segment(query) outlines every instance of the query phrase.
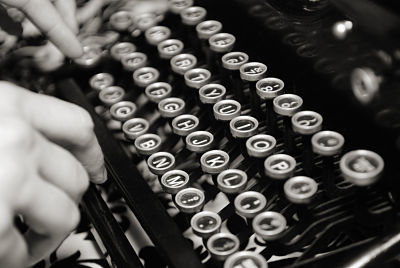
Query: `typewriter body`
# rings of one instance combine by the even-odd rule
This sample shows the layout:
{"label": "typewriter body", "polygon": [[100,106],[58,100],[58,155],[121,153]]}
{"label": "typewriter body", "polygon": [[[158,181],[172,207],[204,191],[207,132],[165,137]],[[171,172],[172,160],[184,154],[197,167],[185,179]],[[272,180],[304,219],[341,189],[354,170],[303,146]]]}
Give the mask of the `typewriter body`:
{"label": "typewriter body", "polygon": [[[110,177],[108,182],[119,191],[137,219],[138,227],[149,237],[162,259],[162,264],[145,263],[145,267],[376,267],[396,267],[399,246],[398,207],[399,202],[400,96],[398,60],[400,56],[398,30],[400,10],[398,4],[387,1],[296,0],[292,1],[263,0],[208,1],[170,0],[167,12],[147,13],[132,17],[123,7],[105,10],[101,30],[85,39],[85,55],[46,77],[57,84],[53,94],[84,107],[93,115],[96,134],[103,149]],[[96,188],[92,186],[85,197],[83,205],[115,267],[143,267],[142,262]]]}

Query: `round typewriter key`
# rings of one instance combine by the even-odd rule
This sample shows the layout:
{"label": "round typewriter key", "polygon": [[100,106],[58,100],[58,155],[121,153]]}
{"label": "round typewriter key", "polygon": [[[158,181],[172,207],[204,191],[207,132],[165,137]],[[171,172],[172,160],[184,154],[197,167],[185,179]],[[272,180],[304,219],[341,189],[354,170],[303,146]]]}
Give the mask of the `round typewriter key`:
{"label": "round typewriter key", "polygon": [[180,211],[184,212],[185,213],[194,213],[200,211],[204,205],[205,199],[204,193],[200,190],[195,188],[187,188],[178,192],[175,197],[175,203]]}
{"label": "round typewriter key", "polygon": [[341,158],[340,163],[340,167],[343,177],[348,181],[358,186],[367,186],[372,184],[376,182],[381,176],[383,172],[384,168],[384,161],[381,156],[374,152],[367,150],[355,150],[347,153]]}
{"label": "round typewriter key", "polygon": [[198,153],[202,153],[211,149],[213,145],[214,138],[212,134],[210,132],[204,131],[195,131],[186,136],[186,148],[191,151],[194,152]]}
{"label": "round typewriter key", "polygon": [[159,44],[161,42],[169,38],[171,34],[171,30],[167,27],[163,26],[155,26],[146,30],[145,35],[146,41],[150,44],[155,46]]}
{"label": "round typewriter key", "polygon": [[311,111],[300,111],[293,115],[291,119],[292,121],[292,125],[293,131],[303,135],[310,135],[315,133],[321,130],[322,126],[322,123],[323,119],[321,115],[315,112]]}
{"label": "round typewriter key", "polygon": [[265,241],[272,241],[280,238],[283,234],[286,229],[287,225],[287,221],[283,215],[277,212],[271,211],[266,211],[257,215],[254,219],[252,223],[253,229],[256,234]]}
{"label": "round typewriter key", "polygon": [[122,129],[126,137],[131,140],[134,140],[148,131],[149,127],[149,123],[147,120],[140,118],[133,118],[124,122]]}
{"label": "round typewriter key", "polygon": [[121,60],[123,56],[131,53],[136,52],[136,47],[134,44],[127,42],[121,42],[117,43],[111,47],[110,52],[111,55],[114,60],[119,61]]}
{"label": "round typewriter key", "polygon": [[180,14],[181,11],[193,5],[193,0],[169,0],[168,3],[169,9],[172,13],[176,14]]}
{"label": "round typewriter key", "polygon": [[183,24],[191,26],[194,26],[198,24],[204,20],[207,14],[207,10],[202,7],[196,6],[193,6],[186,8],[180,12],[180,14],[182,21]]}
{"label": "round typewriter key", "polygon": [[197,59],[194,55],[190,54],[178,54],[171,59],[170,64],[173,71],[178,74],[183,75],[189,70],[194,68],[197,64]]}
{"label": "round typewriter key", "polygon": [[199,93],[199,97],[201,102],[205,104],[214,104],[224,99],[226,93],[226,89],[223,85],[217,84],[207,84],[200,88]]}
{"label": "round typewriter key", "polygon": [[184,114],[174,118],[172,122],[172,129],[174,133],[180,136],[186,136],[192,132],[196,130],[199,125],[199,120],[196,116],[189,114]]}
{"label": "round typewriter key", "polygon": [[171,170],[162,175],[160,182],[161,186],[165,192],[172,194],[176,194],[177,193],[181,190],[187,188],[189,184],[189,175],[185,172],[181,170]]}
{"label": "round typewriter key", "polygon": [[222,25],[219,21],[213,20],[208,20],[200,23],[196,26],[197,35],[199,39],[203,40],[207,40],[208,39],[212,36],[218,33],[222,30]]}
{"label": "round typewriter key", "polygon": [[245,188],[246,187],[248,178],[246,173],[244,171],[237,169],[227,169],[220,173],[217,178],[217,185],[220,190],[225,193],[231,194],[238,193],[242,192]]}
{"label": "round typewriter key", "polygon": [[288,200],[294,203],[299,204],[306,204],[310,203],[317,192],[318,186],[314,179],[304,176],[297,176],[289,179],[285,182],[284,187],[284,192]]}
{"label": "round typewriter key", "polygon": [[303,102],[302,98],[296,95],[292,94],[282,94],[284,95],[277,96],[273,101],[274,107],[274,111],[279,114],[285,116],[292,116],[296,113],[301,110]]}
{"label": "round typewriter key", "polygon": [[248,116],[240,116],[233,118],[230,122],[230,130],[233,137],[238,138],[247,138],[256,134],[257,133],[258,125],[258,121],[254,117]]}
{"label": "round typewriter key", "polygon": [[265,75],[267,71],[267,67],[265,64],[258,62],[249,62],[242,64],[240,67],[240,76],[242,80],[253,82],[257,81],[263,78]]}
{"label": "round typewriter key", "polygon": [[171,96],[172,92],[172,88],[170,84],[163,82],[158,82],[150,84],[146,87],[145,92],[146,96],[152,101],[156,103],[158,103],[162,100],[167,98]]}
{"label": "round typewriter key", "polygon": [[106,105],[110,106],[118,102],[122,101],[125,95],[125,91],[123,88],[116,86],[110,86],[112,87],[107,87],[103,89],[103,90],[99,92],[99,99]]}
{"label": "round typewriter key", "polygon": [[173,155],[167,152],[158,152],[149,156],[147,163],[150,171],[156,175],[162,175],[168,171],[172,170],[174,168],[175,164],[175,159]]}
{"label": "round typewriter key", "polygon": [[99,45],[95,44],[90,44],[83,46],[83,54],[81,57],[74,59],[74,62],[81,67],[88,68],[92,67],[98,64],[101,60],[103,51]]}
{"label": "round typewriter key", "polygon": [[133,78],[136,85],[140,87],[146,87],[151,84],[157,81],[160,75],[159,71],[156,69],[152,67],[144,67],[137,69],[133,74]]}
{"label": "round typewriter key", "polygon": [[175,117],[184,113],[185,107],[185,102],[181,99],[179,98],[171,97],[161,100],[158,104],[158,108],[160,112],[161,115],[166,118],[171,118]]}
{"label": "round typewriter key", "polygon": [[284,154],[275,154],[270,156],[264,161],[265,175],[266,175],[274,179],[283,180],[293,176],[296,168],[296,161],[292,156]]}
{"label": "round typewriter key", "polygon": [[228,52],[232,50],[235,44],[236,38],[232,34],[226,33],[218,33],[213,35],[209,38],[209,42],[210,48],[211,50],[218,53],[224,53]]}
{"label": "round typewriter key", "polygon": [[249,155],[250,156],[258,158],[263,158],[267,157],[273,153],[274,153],[276,145],[276,140],[273,136],[264,134],[259,134],[249,138],[246,142],[247,151]]}
{"label": "round typewriter key", "polygon": [[230,233],[219,233],[212,235],[207,242],[207,248],[213,258],[220,261],[223,261],[228,257],[234,253],[239,250],[240,242],[238,238],[234,235]]}
{"label": "round typewriter key", "polygon": [[246,218],[253,218],[262,211],[264,210],[267,203],[265,196],[258,192],[252,191],[247,191],[240,194],[235,198],[234,202],[235,208],[238,214]]}
{"label": "round typewriter key", "polygon": [[249,57],[246,53],[240,52],[232,52],[225,54],[222,58],[222,64],[225,69],[232,70],[239,70],[242,65],[248,62],[249,58]]}
{"label": "round typewriter key", "polygon": [[204,173],[205,172],[211,174],[217,174],[228,168],[229,164],[229,156],[226,152],[219,150],[213,150],[207,152],[202,155],[200,159],[201,167]]}
{"label": "round typewriter key", "polygon": [[211,78],[211,72],[206,69],[200,68],[196,68],[188,71],[184,74],[185,82],[186,85],[192,88],[198,89],[200,88],[209,82]]}
{"label": "round typewriter key", "polygon": [[234,100],[222,100],[213,105],[213,110],[215,119],[222,121],[229,121],[238,116],[240,116],[241,112],[241,107],[240,103]]}
{"label": "round typewriter key", "polygon": [[256,91],[258,95],[261,99],[266,100],[271,100],[280,95],[283,93],[284,83],[283,81],[277,78],[269,77],[268,78],[264,78],[260,80],[256,83]]}
{"label": "round typewriter key", "polygon": [[352,71],[351,78],[352,91],[357,100],[362,104],[367,104],[371,102],[376,96],[379,92],[380,85],[383,80],[378,76],[377,76],[373,70],[369,68],[357,68]]}
{"label": "round typewriter key", "polygon": [[137,27],[139,30],[144,31],[156,25],[158,21],[157,22],[157,18],[156,14],[152,13],[143,13],[136,15],[134,18],[134,23]]}
{"label": "round typewriter key", "polygon": [[235,253],[228,257],[225,262],[223,267],[226,268],[268,268],[267,262],[265,258],[260,254],[255,252],[249,251],[242,251]]}
{"label": "round typewriter key", "polygon": [[168,39],[161,42],[157,45],[157,48],[160,58],[165,59],[171,59],[172,57],[181,53],[184,47],[184,45],[182,41],[175,39]]}
{"label": "round typewriter key", "polygon": [[126,71],[128,71],[132,72],[142,67],[145,67],[147,64],[147,55],[143,53],[139,52],[133,52],[121,56],[121,63],[123,67]]}
{"label": "round typewriter key", "polygon": [[200,212],[195,214],[190,221],[190,225],[192,226],[193,232],[194,233],[199,236],[204,238],[208,238],[214,234],[218,233],[221,226],[222,222],[221,218],[217,213],[209,211],[202,211]]}
{"label": "round typewriter key", "polygon": [[129,12],[125,11],[121,10],[123,11],[118,11],[111,15],[110,18],[110,23],[112,27],[113,28],[118,31],[126,31],[131,26],[132,22],[132,18]]}
{"label": "round typewriter key", "polygon": [[112,75],[108,73],[99,73],[94,75],[90,78],[89,83],[92,89],[95,90],[100,91],[105,88],[113,85],[114,81],[114,79]]}
{"label": "round typewriter key", "polygon": [[114,104],[110,107],[110,111],[111,115],[114,119],[122,122],[127,120],[133,117],[136,110],[136,106],[133,102],[129,101],[122,101]]}
{"label": "round typewriter key", "polygon": [[332,156],[340,153],[343,147],[344,143],[344,137],[339,133],[332,131],[320,131],[313,135],[311,141],[312,145],[312,149],[314,153],[324,156]]}
{"label": "round typewriter key", "polygon": [[136,138],[134,144],[136,149],[139,154],[147,156],[153,154],[157,152],[161,149],[161,141],[162,143],[160,136],[159,136],[155,134],[143,134]]}

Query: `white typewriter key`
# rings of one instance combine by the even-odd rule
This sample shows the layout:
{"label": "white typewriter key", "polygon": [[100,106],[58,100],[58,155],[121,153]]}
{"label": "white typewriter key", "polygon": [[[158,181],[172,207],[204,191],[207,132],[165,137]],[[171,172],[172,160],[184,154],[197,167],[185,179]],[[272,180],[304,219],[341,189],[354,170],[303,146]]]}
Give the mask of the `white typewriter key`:
{"label": "white typewriter key", "polygon": [[133,74],[133,78],[136,85],[140,87],[146,87],[151,84],[157,81],[160,75],[159,71],[156,69],[152,67],[144,67],[137,69]]}
{"label": "white typewriter key", "polygon": [[129,101],[122,101],[114,104],[110,107],[110,113],[113,118],[115,120],[123,122],[133,117],[136,111],[136,106],[133,102]]}
{"label": "white typewriter key", "polygon": [[213,258],[220,261],[224,261],[227,258],[234,253],[239,250],[240,242],[238,238],[234,235],[230,233],[218,233],[213,235],[208,239],[207,244],[207,248]]}
{"label": "white typewriter key", "polygon": [[291,119],[293,131],[302,135],[311,135],[321,130],[322,129],[322,125],[323,119],[321,115],[315,112],[311,111],[300,111],[293,115]]}
{"label": "white typewriter key", "polygon": [[213,107],[213,111],[215,119],[222,121],[229,121],[238,116],[240,116],[241,112],[241,107],[240,103],[234,100],[224,100],[217,102]]}
{"label": "white typewriter key", "polygon": [[107,87],[103,89],[103,90],[99,92],[99,97],[100,101],[106,105],[110,106],[118,102],[122,101],[125,95],[125,91],[123,88],[116,86],[110,86],[112,87]]}
{"label": "white typewriter key", "polygon": [[123,56],[131,53],[136,52],[137,49],[135,45],[129,42],[119,42],[112,46],[110,50],[111,57],[115,60],[119,62],[122,58]]}
{"label": "white typewriter key", "polygon": [[246,142],[246,146],[248,155],[252,157],[260,158],[264,158],[274,153],[276,145],[276,140],[273,136],[264,134],[259,134],[249,138]]}
{"label": "white typewriter key", "polygon": [[154,26],[146,30],[145,35],[146,41],[150,44],[155,46],[157,45],[161,42],[169,38],[170,38],[171,32],[171,31],[168,27],[162,26]]}
{"label": "white typewriter key", "polygon": [[185,172],[181,170],[171,170],[162,175],[160,182],[161,186],[165,192],[169,193],[170,194],[175,194],[184,189],[188,187],[189,183],[189,175]]}
{"label": "white typewriter key", "polygon": [[210,49],[211,50],[218,53],[226,53],[231,51],[235,45],[236,39],[232,34],[226,33],[217,33],[210,37],[208,41],[209,41]]}
{"label": "white typewriter key", "polygon": [[178,54],[172,58],[170,62],[171,68],[174,72],[180,75],[184,75],[187,71],[194,68],[197,64],[197,59],[194,55],[190,54]]}
{"label": "white typewriter key", "polygon": [[210,38],[212,36],[218,33],[222,30],[222,25],[219,21],[213,20],[208,20],[200,23],[196,26],[196,30],[198,38],[202,40],[206,40]]}
{"label": "white typewriter key", "polygon": [[177,193],[175,197],[175,203],[179,210],[185,213],[194,213],[200,211],[204,205],[205,199],[204,193],[200,190],[195,188],[185,188]]}
{"label": "white typewriter key", "polygon": [[340,167],[343,177],[348,181],[358,186],[367,186],[372,184],[376,182],[381,176],[383,172],[384,168],[384,161],[381,156],[376,153],[372,151],[366,150],[355,150],[347,153],[341,158],[340,163]]}
{"label": "white typewriter key", "polygon": [[165,152],[158,152],[151,155],[150,156],[147,161],[147,165],[148,165],[150,171],[156,175],[162,175],[168,171],[172,170],[175,166],[175,158],[171,153]]}
{"label": "white typewriter key", "polygon": [[137,52],[134,52],[123,55],[121,58],[121,63],[125,71],[133,72],[138,69],[146,66],[148,62],[147,61],[147,55],[143,54],[145,53]]}
{"label": "white typewriter key", "polygon": [[215,84],[214,83],[210,84],[207,84],[200,88],[199,93],[199,98],[202,103],[207,104],[214,104],[224,99],[226,93],[226,89],[223,85],[219,84]]}
{"label": "white typewriter key", "polygon": [[146,156],[148,156],[157,152],[160,151],[162,143],[160,136],[153,134],[149,133],[151,134],[143,134],[136,138],[134,144],[136,149],[139,154]]}
{"label": "white typewriter key", "polygon": [[175,14],[180,14],[181,11],[188,7],[192,6],[194,2],[193,0],[170,0],[168,1],[168,5],[169,11],[170,11]]}
{"label": "white typewriter key", "polygon": [[267,203],[267,201],[264,195],[258,192],[252,191],[247,191],[240,194],[235,198],[234,203],[237,214],[238,214],[246,218],[253,218],[262,211],[264,210]]}
{"label": "white typewriter key", "polygon": [[183,114],[173,119],[172,124],[172,131],[176,134],[180,136],[186,136],[197,129],[199,125],[199,120],[196,116],[189,114]]}
{"label": "white typewriter key", "polygon": [[296,168],[296,161],[292,156],[285,154],[275,154],[270,156],[264,161],[265,175],[266,175],[274,179],[280,180],[284,180],[288,178],[293,176]]}
{"label": "white typewriter key", "polygon": [[211,77],[211,73],[209,70],[201,68],[196,68],[188,71],[184,74],[185,82],[186,85],[192,88],[199,89],[206,84],[210,82]]}
{"label": "white typewriter key", "polygon": [[158,108],[161,115],[165,118],[171,118],[175,117],[184,113],[185,109],[185,103],[182,99],[173,97],[172,97],[161,100],[158,104]]}
{"label": "white typewriter key", "polygon": [[297,176],[289,179],[285,182],[284,187],[284,193],[288,200],[294,203],[299,204],[306,204],[310,203],[317,192],[318,186],[314,179],[304,176]]}
{"label": "white typewriter key", "polygon": [[284,85],[284,83],[281,79],[270,77],[266,78],[264,78],[260,80],[256,83],[256,92],[259,97],[264,100],[271,100],[280,95],[283,93]]}
{"label": "white typewriter key", "polygon": [[122,129],[126,137],[131,140],[134,140],[148,131],[149,127],[149,122],[146,120],[142,118],[133,118],[124,122],[123,126],[122,124]]}
{"label": "white typewriter key", "polygon": [[170,59],[175,56],[181,53],[184,47],[184,45],[182,41],[175,39],[168,39],[161,42],[157,45],[157,48],[160,58],[165,59]]}
{"label": "white typewriter key", "polygon": [[248,62],[240,66],[240,75],[241,79],[246,81],[253,82],[257,81],[261,79],[265,76],[267,71],[267,67],[265,64],[258,62]]}
{"label": "white typewriter key", "polygon": [[133,23],[131,15],[129,12],[123,10],[113,13],[110,17],[110,24],[112,27],[113,28],[118,31],[126,31],[131,25]]}
{"label": "white typewriter key", "polygon": [[214,136],[209,132],[205,131],[195,131],[186,136],[186,148],[192,152],[201,153],[205,152],[211,149],[213,145],[214,140]]}
{"label": "white typewriter key", "polygon": [[112,75],[108,73],[99,73],[94,75],[90,78],[89,83],[92,89],[95,90],[100,91],[105,88],[113,85],[114,83],[114,79]]}
{"label": "white typewriter key", "polygon": [[230,122],[230,131],[233,137],[236,138],[247,138],[252,136],[256,134],[258,129],[258,124],[259,124],[256,118],[249,116],[240,116],[233,118]]}
{"label": "white typewriter key", "polygon": [[209,211],[204,211],[196,213],[192,218],[191,221],[191,226],[195,234],[203,238],[208,238],[214,234],[218,233],[220,229],[222,222],[221,218],[217,213]]}
{"label": "white typewriter key", "polygon": [[292,116],[296,113],[301,110],[303,102],[302,98],[297,95],[291,94],[284,94],[279,96],[278,96],[273,100],[274,110],[276,113],[285,116]]}
{"label": "white typewriter key", "polygon": [[242,65],[248,62],[249,58],[249,57],[246,53],[240,52],[229,52],[222,57],[222,65],[225,69],[232,70],[239,70]]}
{"label": "white typewriter key", "polygon": [[201,156],[200,161],[201,167],[203,171],[203,172],[211,174],[217,174],[228,168],[229,164],[229,155],[225,152],[221,150],[213,150],[205,153]]}
{"label": "white typewriter key", "polygon": [[227,258],[225,262],[223,267],[226,268],[268,268],[268,265],[266,259],[260,254],[255,252],[249,251],[240,251],[233,254]]}
{"label": "white typewriter key", "polygon": [[99,45],[95,44],[89,44],[83,46],[83,54],[81,57],[74,59],[74,62],[78,65],[83,68],[90,68],[96,66],[100,61],[102,57],[103,51]]}
{"label": "white typewriter key", "polygon": [[165,82],[157,82],[151,84],[146,87],[145,92],[146,96],[153,102],[158,103],[162,100],[167,98],[171,96],[172,92],[172,88],[170,84]]}
{"label": "white typewriter key", "polygon": [[271,211],[266,211],[259,214],[253,219],[252,226],[255,233],[261,238],[265,241],[272,241],[280,238],[283,234],[286,229],[287,223],[285,217],[281,214],[277,212]]}
{"label": "white typewriter key", "polygon": [[157,18],[156,14],[152,13],[140,13],[135,16],[133,20],[137,28],[141,31],[145,31],[150,28],[156,25],[158,21],[157,22]]}
{"label": "white typewriter key", "polygon": [[332,156],[340,153],[343,147],[344,143],[344,138],[340,133],[332,131],[321,131],[314,134],[311,139],[312,149],[314,153],[324,156]]}
{"label": "white typewriter key", "polygon": [[192,6],[182,10],[180,13],[181,19],[183,24],[191,26],[194,26],[198,24],[203,21],[206,18],[207,14],[207,10],[202,7],[196,6]]}
{"label": "white typewriter key", "polygon": [[217,186],[222,192],[230,194],[242,192],[245,188],[246,187],[248,178],[246,173],[244,171],[237,169],[227,169],[220,173],[217,177]]}

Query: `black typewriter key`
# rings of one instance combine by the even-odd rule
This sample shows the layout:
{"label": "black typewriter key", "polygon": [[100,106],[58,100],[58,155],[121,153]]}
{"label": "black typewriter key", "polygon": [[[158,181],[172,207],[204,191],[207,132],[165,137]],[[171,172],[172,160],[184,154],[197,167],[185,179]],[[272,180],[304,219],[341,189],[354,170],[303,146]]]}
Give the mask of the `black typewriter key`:
{"label": "black typewriter key", "polygon": [[150,84],[146,87],[145,92],[146,95],[149,100],[155,103],[158,103],[164,99],[168,98],[170,97],[172,93],[172,89],[171,85],[165,82],[158,82]]}
{"label": "black typewriter key", "polygon": [[120,62],[123,56],[131,53],[136,52],[137,49],[135,45],[129,42],[120,42],[118,43],[117,43],[111,47],[110,52],[111,56],[115,61]]}
{"label": "black typewriter key", "polygon": [[116,12],[111,15],[109,21],[112,28],[119,32],[124,32],[128,31],[129,27],[132,25],[133,21],[131,15],[128,11],[121,10]]}
{"label": "black typewriter key", "polygon": [[184,213],[195,213],[201,210],[204,205],[205,199],[205,197],[204,192],[196,188],[185,188],[177,193],[175,197],[175,203],[179,210]]}
{"label": "black typewriter key", "polygon": [[230,233],[218,233],[213,235],[208,239],[207,244],[207,248],[211,255],[213,259],[220,261],[224,261],[226,259],[231,255],[237,251],[238,251],[240,246],[240,242],[238,238],[234,235]]}
{"label": "black typewriter key", "polygon": [[162,176],[160,180],[160,183],[163,190],[168,193],[173,195],[186,188],[189,186],[189,176],[185,171],[179,170],[171,170],[162,175]]}
{"label": "black typewriter key", "polygon": [[185,83],[188,87],[196,89],[200,89],[203,86],[209,83],[211,79],[211,73],[209,70],[201,68],[197,68],[187,71],[184,75]]}
{"label": "black typewriter key", "polygon": [[200,161],[203,172],[211,174],[218,174],[227,169],[229,165],[229,155],[225,152],[221,150],[214,150],[206,152],[201,156]]}
{"label": "black typewriter key", "polygon": [[267,268],[268,266],[266,259],[261,255],[255,252],[249,251],[240,251],[233,254],[229,257],[226,260],[223,267],[226,268]]}
{"label": "black typewriter key", "polygon": [[221,227],[222,222],[221,218],[217,213],[209,211],[203,211],[197,213],[192,217],[191,221],[191,225],[193,232],[194,233],[199,236],[206,239],[215,234],[218,233]]}
{"label": "black typewriter key", "polygon": [[214,116],[216,120],[221,121],[229,121],[238,116],[240,116],[241,112],[241,107],[240,103],[234,100],[222,100],[214,104],[213,109]]}
{"label": "black typewriter key", "polygon": [[196,116],[189,114],[184,114],[178,116],[173,119],[172,124],[172,131],[177,135],[185,137],[196,130],[198,130],[197,129],[199,125],[199,120]]}
{"label": "black typewriter key", "polygon": [[264,195],[258,192],[254,191],[247,191],[241,193],[235,198],[234,203],[236,212],[247,219],[251,219],[264,210],[266,206],[267,202],[267,201]]}
{"label": "black typewriter key", "polygon": [[238,169],[227,169],[220,173],[217,178],[217,187],[223,192],[229,195],[241,193],[246,187],[247,185],[248,178],[247,174],[243,171]]}
{"label": "black typewriter key", "polygon": [[133,20],[135,26],[142,32],[144,32],[150,28],[154,26],[158,23],[158,19],[156,14],[152,13],[143,13],[136,15]]}
{"label": "black typewriter key", "polygon": [[112,86],[114,83],[114,78],[111,74],[107,73],[99,73],[94,75],[90,78],[89,83],[91,88],[96,91],[100,91],[105,88],[108,87]]}
{"label": "black typewriter key", "polygon": [[197,59],[194,55],[190,54],[178,54],[171,59],[170,63],[172,71],[179,75],[183,76],[187,71],[194,68],[197,64]]}
{"label": "black typewriter key", "polygon": [[158,52],[161,59],[169,60],[173,57],[177,55],[182,53],[184,46],[183,42],[179,40],[175,39],[167,39],[158,44],[157,47]]}
{"label": "black typewriter key", "polygon": [[158,108],[160,113],[162,117],[171,119],[172,118],[176,117],[184,113],[185,111],[185,103],[182,99],[173,97],[169,97],[171,98],[166,98],[162,100],[158,103]]}
{"label": "black typewriter key", "polygon": [[204,131],[195,131],[186,136],[186,148],[191,151],[197,153],[203,153],[210,150],[213,147],[214,143],[214,137],[210,132]]}
{"label": "black typewriter key", "polygon": [[247,154],[251,157],[255,158],[257,162],[258,170],[259,173],[263,178],[265,174],[264,169],[264,159],[269,156],[275,152],[276,144],[276,140],[273,136],[264,134],[258,134],[254,136],[253,136],[248,139],[247,138],[246,144]]}
{"label": "black typewriter key", "polygon": [[110,107],[110,113],[113,119],[118,121],[123,122],[134,117],[136,110],[136,106],[133,102],[129,101],[122,101],[114,104]]}
{"label": "black typewriter key", "polygon": [[270,156],[264,161],[265,175],[273,179],[280,180],[284,180],[289,178],[293,176],[295,172],[296,168],[296,161],[292,156],[285,154],[274,154]]}
{"label": "black typewriter key", "polygon": [[273,241],[278,239],[282,237],[287,227],[287,222],[285,217],[281,214],[277,212],[273,211],[264,211],[256,216],[253,220],[252,225],[254,231],[258,237],[265,241]]}
{"label": "black typewriter key", "polygon": [[200,101],[204,104],[214,104],[224,99],[225,97],[226,92],[226,88],[222,85],[213,83],[202,86],[199,90],[199,97]]}
{"label": "black typewriter key", "polygon": [[121,58],[121,63],[123,67],[124,70],[128,72],[133,72],[140,68],[145,67],[148,63],[148,59],[146,54],[139,52],[133,52],[123,55]]}
{"label": "black typewriter key", "polygon": [[149,169],[153,174],[158,175],[162,175],[171,170],[175,167],[175,157],[171,154],[167,152],[157,152],[151,155],[150,155],[148,159],[147,160],[147,164]]}
{"label": "black typewriter key", "polygon": [[344,178],[349,182],[355,185],[360,186],[368,186],[374,183],[379,180],[383,173],[384,167],[384,161],[381,156],[376,153],[372,151],[366,150],[355,150],[347,153],[341,158],[340,163],[340,169]]}
{"label": "black typewriter key", "polygon": [[146,120],[142,118],[133,118],[128,120],[123,123],[122,128],[124,134],[126,138],[130,140],[134,140],[148,131],[149,127],[149,122]]}
{"label": "black typewriter key", "polygon": [[125,91],[123,88],[116,86],[110,86],[112,87],[107,87],[103,89],[103,90],[99,92],[99,98],[102,103],[107,106],[110,106],[118,102],[122,101],[125,96]]}
{"label": "black typewriter key", "polygon": [[156,82],[159,78],[160,74],[158,70],[152,67],[144,67],[137,69],[133,74],[133,79],[136,85],[141,88],[144,88],[151,84]]}
{"label": "black typewriter key", "polygon": [[236,99],[240,100],[244,100],[243,87],[244,87],[243,82],[240,77],[240,68],[243,64],[248,63],[249,57],[246,53],[240,52],[231,52],[224,55],[221,60],[222,61],[223,71],[222,71],[224,82],[227,86],[227,87],[232,89]]}
{"label": "black typewriter key", "polygon": [[267,132],[273,135],[277,133],[277,128],[275,112],[273,110],[273,99],[278,96],[283,94],[284,82],[278,78],[268,77],[269,78],[264,78],[260,80],[256,83],[256,92],[259,97],[265,102],[266,112],[266,120]]}
{"label": "black typewriter key", "polygon": [[165,40],[170,38],[171,34],[171,30],[167,27],[163,26],[154,26],[146,30],[145,35],[146,41],[151,45],[156,46],[161,42]]}
{"label": "black typewriter key", "polygon": [[317,192],[318,186],[315,180],[311,178],[304,176],[297,176],[289,179],[285,182],[284,187],[284,192],[287,199],[293,203],[298,204],[307,204],[311,203]]}
{"label": "black typewriter key", "polygon": [[285,149],[287,153],[291,153],[295,150],[295,146],[291,127],[291,122],[290,117],[301,110],[302,108],[303,101],[301,97],[297,95],[291,94],[284,94],[274,98],[273,103],[274,107],[274,111],[278,114],[284,117],[284,129]]}
{"label": "black typewriter key", "polygon": [[230,126],[230,132],[232,136],[235,140],[239,142],[240,152],[241,150],[242,155],[246,157],[247,155],[246,141],[245,139],[255,135],[258,131],[258,121],[254,117],[248,116],[239,116],[232,119],[229,124]]}
{"label": "black typewriter key", "polygon": [[168,3],[169,11],[175,14],[180,14],[181,11],[193,5],[194,1],[192,0],[169,0]]}
{"label": "black typewriter key", "polygon": [[134,143],[136,150],[139,155],[147,157],[159,151],[160,151],[162,143],[161,137],[155,134],[148,133],[150,134],[145,134],[141,135],[136,138]]}
{"label": "black typewriter key", "polygon": [[311,145],[311,139],[310,135],[314,134],[322,129],[322,125],[323,119],[321,115],[315,112],[311,111],[300,111],[293,115],[291,119],[292,123],[292,128],[295,133],[302,135],[302,142],[303,146],[302,151],[302,155],[303,169],[306,175],[310,176],[315,175],[312,173],[313,165],[313,157]]}
{"label": "black typewriter key", "polygon": [[235,45],[236,39],[232,34],[226,33],[217,33],[212,36],[208,39],[210,51],[211,51],[209,62],[206,63],[210,66],[211,66],[212,70],[222,72],[222,64],[221,60],[224,54],[228,53],[228,52],[232,51]]}

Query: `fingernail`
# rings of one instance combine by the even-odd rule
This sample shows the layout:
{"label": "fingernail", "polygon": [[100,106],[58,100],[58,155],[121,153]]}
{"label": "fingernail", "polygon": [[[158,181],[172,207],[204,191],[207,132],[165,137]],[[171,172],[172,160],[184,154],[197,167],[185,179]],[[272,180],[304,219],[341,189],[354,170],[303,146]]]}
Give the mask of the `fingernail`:
{"label": "fingernail", "polygon": [[101,184],[105,182],[106,180],[107,182],[108,174],[106,168],[104,168],[103,171],[103,175],[96,178],[92,178],[92,182],[96,184]]}

